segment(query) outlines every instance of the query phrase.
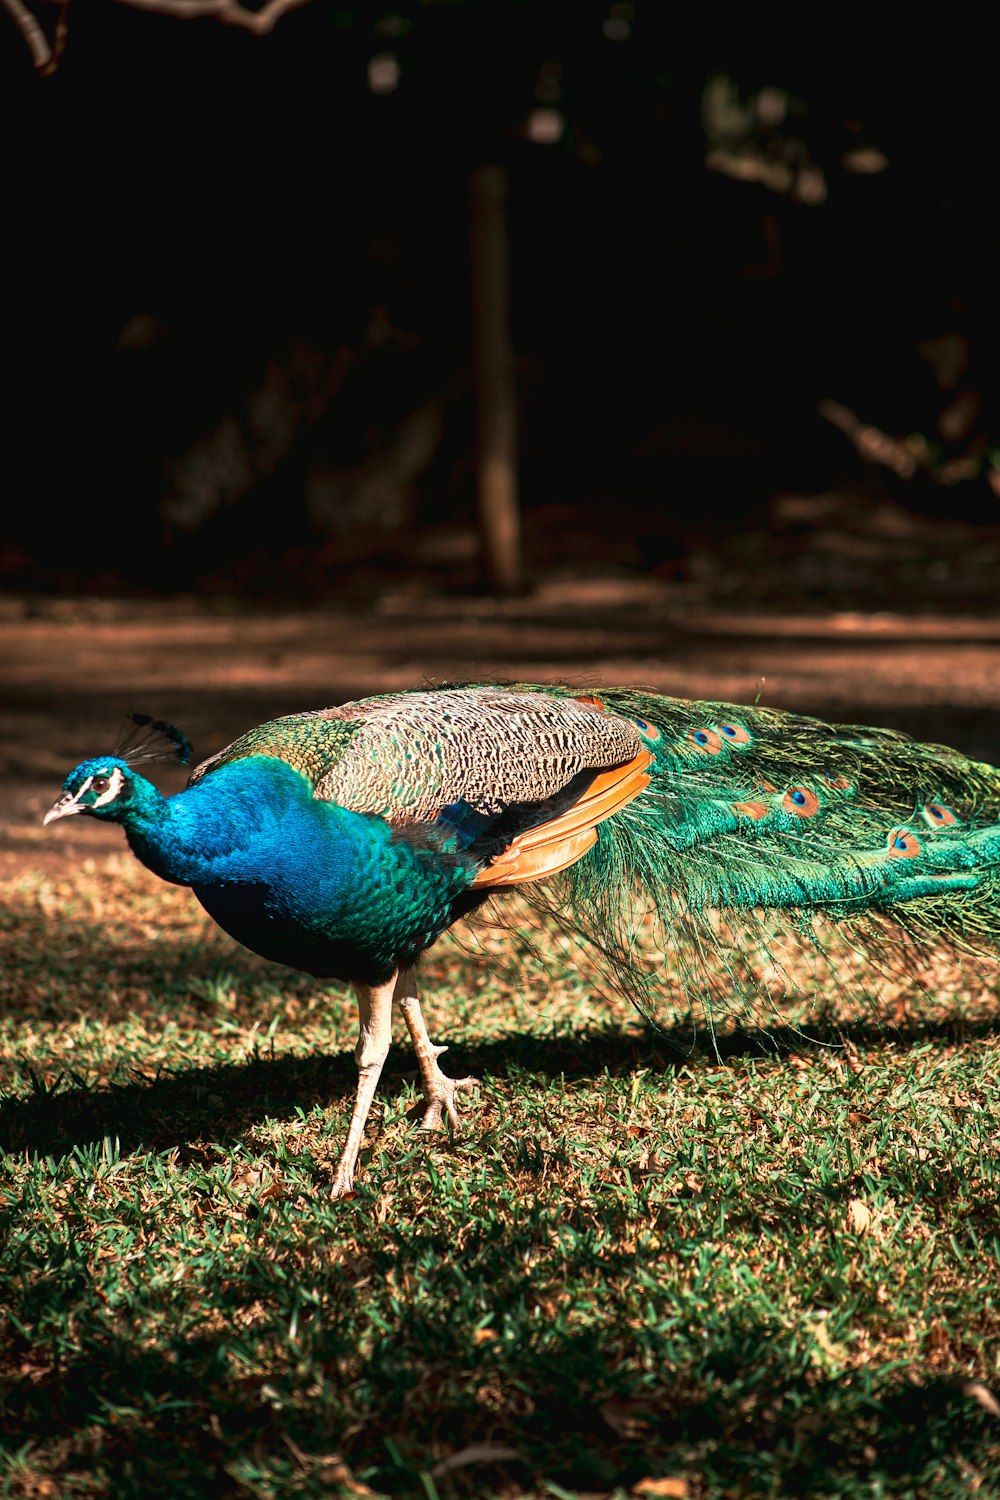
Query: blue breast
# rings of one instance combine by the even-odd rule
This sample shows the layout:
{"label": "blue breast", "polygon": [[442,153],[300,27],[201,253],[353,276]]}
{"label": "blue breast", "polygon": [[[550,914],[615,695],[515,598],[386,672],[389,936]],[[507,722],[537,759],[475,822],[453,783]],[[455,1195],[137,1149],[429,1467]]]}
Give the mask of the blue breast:
{"label": "blue breast", "polygon": [[385,982],[397,967],[407,965],[452,922],[456,898],[469,886],[474,871],[464,855],[447,853],[435,845],[398,837],[384,820],[316,800],[307,781],[285,763],[269,757],[251,757],[222,767],[169,801],[172,852],[159,872],[188,884],[215,921],[240,943],[267,958],[320,976],[370,984]]}

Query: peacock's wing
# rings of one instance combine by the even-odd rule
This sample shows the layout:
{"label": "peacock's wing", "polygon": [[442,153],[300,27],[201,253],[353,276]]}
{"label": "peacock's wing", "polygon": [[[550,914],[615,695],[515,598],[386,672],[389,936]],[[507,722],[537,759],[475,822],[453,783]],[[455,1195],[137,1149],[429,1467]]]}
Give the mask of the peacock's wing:
{"label": "peacock's wing", "polygon": [[635,724],[600,712],[593,704],[540,692],[471,686],[399,694],[345,705],[344,712],[363,716],[363,724],[347,751],[317,783],[316,794],[357,810],[378,813],[392,822],[433,820],[447,807],[460,802],[479,813],[500,816],[511,807],[547,803],[583,773],[600,771],[632,761],[644,748]]}
{"label": "peacock's wing", "polygon": [[[480,818],[484,826],[467,847],[483,864],[472,886],[486,891],[532,883],[564,870],[582,858],[597,842],[599,825],[627,807],[650,784],[647,769],[653,760],[648,751],[641,751],[627,763],[597,774],[584,770],[561,791],[545,801],[511,805],[494,818]],[[445,810],[439,822],[456,822],[461,828],[468,816],[463,805]]]}
{"label": "peacock's wing", "polygon": [[193,771],[192,782],[235,758],[255,755],[276,756],[297,768],[312,784],[315,796],[355,811],[379,814],[393,824],[434,822],[449,806],[462,803],[477,813],[500,817],[513,807],[547,805],[586,772],[596,773],[632,762],[646,750],[634,722],[602,712],[594,703],[537,691],[472,686],[404,693],[360,700],[332,709],[281,718],[255,728]]}
{"label": "peacock's wing", "polygon": [[342,709],[335,707],[298,714],[283,716],[256,726],[193,769],[188,782],[189,787],[226,764],[249,757],[262,756],[281,760],[300,772],[314,788],[348,751],[352,741],[364,725],[361,721],[346,714]]}

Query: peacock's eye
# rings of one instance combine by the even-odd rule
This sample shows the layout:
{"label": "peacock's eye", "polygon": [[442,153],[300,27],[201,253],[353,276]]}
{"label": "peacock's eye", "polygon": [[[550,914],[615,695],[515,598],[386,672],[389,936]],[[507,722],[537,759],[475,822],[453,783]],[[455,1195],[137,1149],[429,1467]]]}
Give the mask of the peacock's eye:
{"label": "peacock's eye", "polygon": [[100,775],[94,777],[91,783],[91,790],[99,795],[101,795],[109,789],[111,784],[109,777]]}

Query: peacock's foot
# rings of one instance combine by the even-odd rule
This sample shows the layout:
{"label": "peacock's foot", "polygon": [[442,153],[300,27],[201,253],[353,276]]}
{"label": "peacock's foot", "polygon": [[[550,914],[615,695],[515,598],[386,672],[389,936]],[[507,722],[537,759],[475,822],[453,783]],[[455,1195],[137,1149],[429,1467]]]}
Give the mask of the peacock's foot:
{"label": "peacock's foot", "polygon": [[421,1069],[422,1098],[410,1113],[410,1118],[416,1119],[420,1129],[428,1130],[441,1128],[446,1118],[452,1128],[457,1128],[460,1122],[457,1106],[457,1096],[460,1091],[479,1088],[479,1080],[472,1076],[456,1079],[450,1078],[438,1067],[436,1059],[446,1048],[433,1047],[434,1060],[430,1067]]}
{"label": "peacock's foot", "polygon": [[422,1101],[410,1114],[410,1118],[418,1118],[420,1129],[438,1129],[446,1119],[454,1129],[460,1124],[456,1103],[456,1095],[460,1090],[478,1087],[478,1080],[472,1077],[452,1079],[443,1074],[436,1060],[447,1050],[445,1046],[437,1046],[430,1041],[416,994],[411,993],[400,1000],[399,1004],[413,1043],[422,1087]]}
{"label": "peacock's foot", "polygon": [[345,1163],[342,1157],[336,1168],[329,1192],[331,1197],[335,1199],[347,1196],[354,1192],[354,1167]]}

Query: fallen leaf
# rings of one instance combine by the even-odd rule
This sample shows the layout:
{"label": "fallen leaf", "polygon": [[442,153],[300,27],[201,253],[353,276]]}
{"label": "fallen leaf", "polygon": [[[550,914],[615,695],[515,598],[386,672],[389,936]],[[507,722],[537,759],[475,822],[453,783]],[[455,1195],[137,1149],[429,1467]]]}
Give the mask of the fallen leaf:
{"label": "fallen leaf", "polygon": [[990,1388],[980,1381],[971,1380],[961,1383],[962,1393],[979,1404],[989,1414],[994,1417],[1000,1417],[1000,1403]]}
{"label": "fallen leaf", "polygon": [[933,1366],[939,1366],[946,1356],[949,1348],[949,1335],[944,1325],[936,1320],[930,1327],[927,1340],[928,1346],[928,1362]]}
{"label": "fallen leaf", "polygon": [[323,1464],[316,1472],[316,1477],[325,1486],[339,1486],[352,1495],[364,1497],[376,1497],[377,1493],[362,1481],[358,1480],[340,1459]]}
{"label": "fallen leaf", "polygon": [[860,1235],[864,1235],[870,1227],[872,1219],[871,1211],[861,1199],[851,1199],[848,1205],[845,1219],[847,1231]]}
{"label": "fallen leaf", "polygon": [[690,1488],[687,1480],[680,1476],[667,1476],[662,1478],[646,1477],[641,1479],[632,1486],[632,1493],[636,1496],[664,1497],[668,1500],[686,1500],[690,1493]]}
{"label": "fallen leaf", "polygon": [[491,1444],[476,1444],[458,1450],[436,1464],[431,1471],[431,1477],[436,1478],[456,1469],[479,1463],[490,1463],[524,1459],[523,1455],[518,1449],[503,1445]]}

